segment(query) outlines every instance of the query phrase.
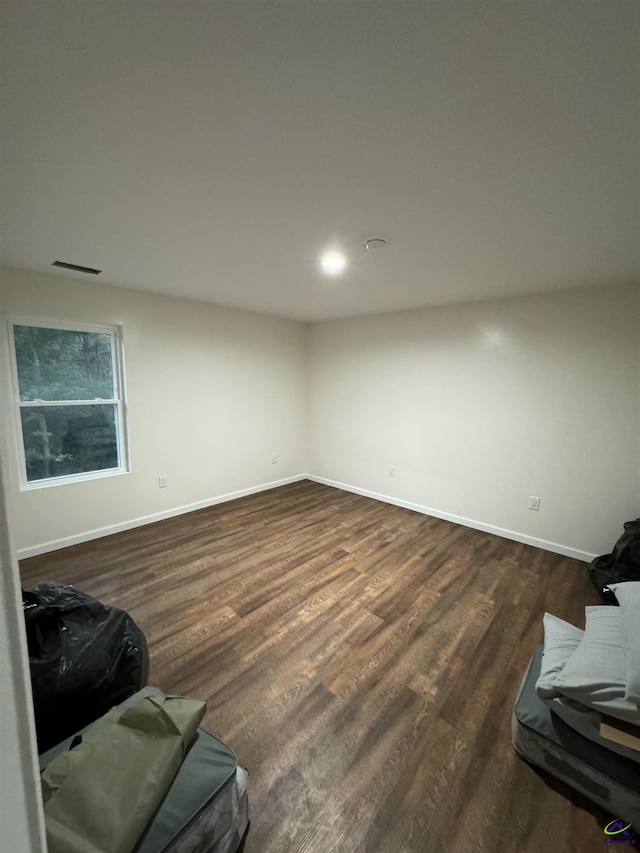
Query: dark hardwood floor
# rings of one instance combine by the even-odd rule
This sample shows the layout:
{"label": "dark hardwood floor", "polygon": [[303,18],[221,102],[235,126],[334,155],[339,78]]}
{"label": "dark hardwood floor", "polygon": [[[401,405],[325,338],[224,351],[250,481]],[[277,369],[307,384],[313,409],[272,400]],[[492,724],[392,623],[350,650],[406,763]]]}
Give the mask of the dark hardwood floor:
{"label": "dark hardwood floor", "polygon": [[542,615],[546,609],[583,627],[585,604],[599,604],[583,563],[349,493],[305,481],[28,560],[20,564],[25,588],[45,579],[66,582],[129,611],[149,638],[152,681],[166,690],[207,700],[206,727],[230,745],[249,772],[252,821],[245,853],[474,853],[563,851],[574,853],[604,849],[602,828],[610,817],[586,800],[518,759],[510,742],[510,719],[516,692],[534,646],[542,641]]}

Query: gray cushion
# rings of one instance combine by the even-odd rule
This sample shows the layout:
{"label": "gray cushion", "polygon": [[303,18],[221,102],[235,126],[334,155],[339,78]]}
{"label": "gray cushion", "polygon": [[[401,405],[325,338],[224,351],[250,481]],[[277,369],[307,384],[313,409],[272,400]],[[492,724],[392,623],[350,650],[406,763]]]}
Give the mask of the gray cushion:
{"label": "gray cushion", "polygon": [[550,699],[545,698],[544,700],[554,713],[575,730],[592,741],[635,762],[640,764],[640,751],[617,743],[601,736],[600,731],[601,714],[595,710],[562,696],[557,696]]}
{"label": "gray cushion", "polygon": [[608,585],[613,590],[624,616],[627,649],[625,661],[626,667],[626,699],[640,705],[640,582],[629,581]]}
{"label": "gray cushion", "polygon": [[580,644],[555,679],[554,685],[560,694],[611,716],[636,724],[640,724],[640,710],[635,702],[630,702],[626,697],[626,633],[622,608],[609,606],[585,607],[586,621],[585,634]]}
{"label": "gray cushion", "polygon": [[546,700],[560,695],[555,685],[555,680],[580,643],[584,635],[582,630],[559,618],[549,613],[544,613],[544,650],[541,665],[540,674],[536,682],[536,693],[541,699]]}

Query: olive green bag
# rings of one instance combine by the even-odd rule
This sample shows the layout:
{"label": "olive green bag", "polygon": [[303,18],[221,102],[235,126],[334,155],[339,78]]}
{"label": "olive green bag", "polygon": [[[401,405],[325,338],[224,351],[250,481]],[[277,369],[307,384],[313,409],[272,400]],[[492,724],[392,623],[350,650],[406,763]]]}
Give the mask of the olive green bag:
{"label": "olive green bag", "polygon": [[49,853],[130,853],[166,794],[195,736],[206,706],[197,700],[159,695],[142,699],[132,705],[119,705],[91,726],[80,745],[59,755],[45,770],[41,776],[48,849]]}

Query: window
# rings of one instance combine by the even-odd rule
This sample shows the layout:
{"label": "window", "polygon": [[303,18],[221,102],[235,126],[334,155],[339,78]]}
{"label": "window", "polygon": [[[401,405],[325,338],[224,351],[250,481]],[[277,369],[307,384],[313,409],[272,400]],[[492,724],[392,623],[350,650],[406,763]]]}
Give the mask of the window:
{"label": "window", "polygon": [[21,459],[23,489],[126,472],[127,466],[123,372],[122,335],[118,327],[80,326],[72,327],[41,323],[12,321],[10,325],[14,392]]}

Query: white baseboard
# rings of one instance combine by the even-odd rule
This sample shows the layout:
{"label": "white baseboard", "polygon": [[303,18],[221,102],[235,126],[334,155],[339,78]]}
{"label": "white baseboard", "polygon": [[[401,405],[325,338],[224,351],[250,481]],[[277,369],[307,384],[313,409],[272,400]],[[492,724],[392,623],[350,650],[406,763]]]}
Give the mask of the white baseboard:
{"label": "white baseboard", "polygon": [[350,492],[448,521],[495,535],[585,562],[591,562],[596,555],[557,543],[551,542],[463,517],[455,515],[357,487],[313,475],[308,473],[305,478],[315,482]]}
{"label": "white baseboard", "polygon": [[141,517],[17,550],[17,558],[20,560],[39,555],[169,518],[306,479],[315,482],[387,503],[479,530],[589,563],[596,555],[555,543],[438,510],[311,474],[300,474],[291,477],[263,484]]}
{"label": "white baseboard", "polygon": [[92,540],[197,510],[271,489],[308,478],[304,473],[287,478],[267,483],[211,498],[119,523],[88,531],[82,533],[17,550],[17,559],[21,560]]}

